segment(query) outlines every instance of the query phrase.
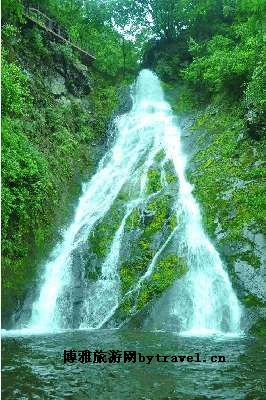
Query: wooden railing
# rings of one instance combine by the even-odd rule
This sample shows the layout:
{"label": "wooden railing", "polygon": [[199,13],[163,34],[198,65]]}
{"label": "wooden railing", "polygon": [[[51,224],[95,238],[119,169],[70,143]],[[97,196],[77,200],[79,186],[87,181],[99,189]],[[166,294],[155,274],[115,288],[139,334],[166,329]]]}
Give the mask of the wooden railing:
{"label": "wooden railing", "polygon": [[48,33],[52,35],[55,39],[68,44],[74,49],[77,50],[86,62],[92,62],[96,58],[83,49],[78,45],[72,42],[69,35],[67,31],[63,28],[54,20],[50,18],[45,14],[38,9],[33,7],[27,7],[27,5],[24,9],[24,14],[26,18],[38,26],[43,29]]}

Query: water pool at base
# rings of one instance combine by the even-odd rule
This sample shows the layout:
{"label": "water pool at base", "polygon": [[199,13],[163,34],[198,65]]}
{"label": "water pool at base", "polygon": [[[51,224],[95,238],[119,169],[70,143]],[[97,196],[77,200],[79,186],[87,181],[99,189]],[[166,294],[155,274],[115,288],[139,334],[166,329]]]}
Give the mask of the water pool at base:
{"label": "water pool at base", "polygon": [[[207,399],[242,400],[262,400],[266,398],[264,385],[265,381],[265,360],[266,346],[264,338],[239,337],[183,337],[167,332],[152,332],[113,330],[78,330],[52,334],[18,336],[14,335],[3,337],[2,344],[2,371],[3,399],[41,399],[110,400],[203,400]],[[90,363],[84,364],[77,362],[64,364],[63,355],[65,349],[84,350],[131,350],[147,355],[191,355],[195,357],[195,352],[199,353],[201,359],[206,359],[206,362],[158,362],[153,360],[149,365],[145,363]],[[211,355],[224,355],[226,363],[211,363],[210,359]]]}

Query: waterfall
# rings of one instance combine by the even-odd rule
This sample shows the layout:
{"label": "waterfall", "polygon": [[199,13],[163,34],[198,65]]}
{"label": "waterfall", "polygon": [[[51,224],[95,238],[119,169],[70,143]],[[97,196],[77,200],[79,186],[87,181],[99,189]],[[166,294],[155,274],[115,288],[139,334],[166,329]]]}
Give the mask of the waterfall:
{"label": "waterfall", "polygon": [[[27,328],[37,331],[47,331],[68,327],[69,321],[67,317],[73,310],[73,301],[72,297],[74,255],[86,247],[87,239],[94,234],[94,226],[106,216],[124,184],[131,188],[131,197],[125,204],[123,217],[112,239],[108,254],[101,267],[101,276],[94,282],[86,281],[83,274],[81,278],[83,284],[79,310],[80,315],[78,328],[99,328],[113,315],[121,300],[119,272],[119,259],[126,222],[134,207],[143,205],[151,195],[147,193],[146,188],[148,171],[158,153],[163,150],[165,155],[165,160],[171,160],[179,182],[179,190],[176,194],[175,205],[182,229],[182,236],[174,230],[154,256],[145,273],[131,292],[138,291],[143,282],[148,279],[156,264],[158,257],[170,241],[174,243],[177,254],[184,257],[188,266],[188,273],[175,283],[171,290],[169,313],[177,317],[179,321],[179,330],[183,332],[239,332],[240,308],[229,279],[219,255],[203,231],[199,207],[192,194],[192,187],[185,177],[186,158],[182,151],[180,130],[176,125],[169,104],[165,101],[159,80],[151,71],[142,70],[132,90],[133,106],[130,112],[116,119],[116,136],[113,146],[102,159],[96,172],[89,182],[85,184],[72,222],[64,232],[62,241],[55,247],[46,263],[38,297],[32,307],[32,316]],[[163,181],[163,162],[161,176]]]}
{"label": "waterfall", "polygon": [[179,191],[176,206],[182,216],[183,226],[182,235],[179,239],[179,251],[186,256],[189,271],[182,279],[178,280],[170,291],[167,304],[168,312],[162,319],[175,316],[179,321],[179,330],[185,335],[203,335],[222,332],[240,333],[240,324],[241,310],[227,273],[224,268],[219,255],[203,230],[199,206],[192,194],[193,187],[186,179],[185,175],[186,163],[186,158],[182,151],[180,140],[180,130],[169,120],[169,124],[165,130],[165,147],[167,155],[173,162],[179,182]]}

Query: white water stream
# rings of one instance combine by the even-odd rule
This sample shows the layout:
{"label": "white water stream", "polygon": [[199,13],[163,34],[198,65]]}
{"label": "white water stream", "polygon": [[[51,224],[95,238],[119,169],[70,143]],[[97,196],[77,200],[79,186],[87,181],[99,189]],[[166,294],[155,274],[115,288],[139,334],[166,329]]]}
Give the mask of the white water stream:
{"label": "white water stream", "polygon": [[[133,94],[133,106],[132,111],[116,119],[117,135],[114,145],[102,160],[96,173],[89,182],[85,185],[71,225],[65,230],[62,241],[53,251],[46,264],[39,295],[32,308],[32,317],[27,327],[32,331],[51,331],[62,328],[63,317],[69,310],[63,300],[63,293],[71,284],[71,269],[73,261],[73,251],[86,242],[96,223],[105,216],[125,183],[134,187],[134,195],[126,205],[124,217],[114,236],[108,255],[102,266],[101,277],[95,283],[87,284],[81,309],[81,319],[80,328],[99,328],[110,318],[118,306],[120,299],[120,287],[118,265],[126,220],[135,206],[147,201],[148,196],[145,191],[148,171],[159,151],[164,149],[167,159],[172,160],[179,183],[179,191],[176,195],[176,209],[182,222],[182,238],[165,238],[165,247],[171,239],[176,241],[176,253],[185,257],[188,267],[188,273],[172,288],[170,312],[178,318],[180,331],[195,334],[224,332],[239,333],[240,307],[219,255],[203,231],[199,207],[192,194],[192,187],[185,177],[186,158],[182,151],[180,130],[175,123],[171,108],[165,100],[158,78],[151,71],[143,70],[138,77]],[[160,248],[138,284],[139,286],[151,275],[161,249]]]}

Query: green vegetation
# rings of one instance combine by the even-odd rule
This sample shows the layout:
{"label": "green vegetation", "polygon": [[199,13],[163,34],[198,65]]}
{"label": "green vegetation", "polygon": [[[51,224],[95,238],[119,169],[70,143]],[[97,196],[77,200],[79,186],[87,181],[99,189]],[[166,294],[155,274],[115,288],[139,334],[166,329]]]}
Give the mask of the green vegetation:
{"label": "green vegetation", "polygon": [[[148,0],[137,2],[123,1],[125,17],[137,26],[146,26],[142,31],[143,65],[154,70],[162,78],[167,100],[171,103],[173,109],[183,122],[188,121],[186,129],[194,150],[188,173],[189,180],[194,184],[194,192],[201,205],[204,227],[213,240],[217,241],[222,255],[224,249],[236,248],[233,253],[225,256],[235,287],[239,285],[234,270],[234,262],[242,261],[257,269],[261,267],[262,261],[255,243],[245,232],[265,232],[266,209],[265,198],[265,117],[266,105],[265,86],[266,82],[265,67],[265,3],[261,0],[248,1],[206,0],[195,1],[187,0],[178,1]],[[155,231],[166,216],[166,209],[161,205],[151,227],[147,228]],[[155,188],[155,174],[151,172],[150,185]],[[167,182],[175,181],[175,176],[166,173]],[[245,305],[251,304],[248,297],[241,299]],[[144,289],[142,297],[148,299],[148,292]],[[119,12],[116,20],[119,25]],[[257,301],[257,308],[262,305]]]}
{"label": "green vegetation", "polygon": [[157,192],[161,190],[161,176],[160,171],[159,171],[155,169],[150,169],[148,172],[148,178],[147,189],[147,193],[149,194]]}
{"label": "green vegetation", "polygon": [[[234,102],[238,103],[241,115],[251,137],[262,137],[265,131],[265,39],[263,32],[265,25],[265,4],[262,0],[246,1],[207,0],[196,1],[184,0],[177,2],[173,0],[166,1],[158,0],[137,1],[133,2],[120,0],[115,2],[123,5],[123,21],[127,19],[137,26],[143,26],[141,39],[143,44],[143,65],[154,69],[164,81],[171,83],[184,81],[188,83],[188,90],[194,91],[193,96],[201,102],[215,101],[215,103]],[[121,25],[121,15],[117,13],[116,23]]]}
{"label": "green vegetation", "polygon": [[[205,225],[208,227],[209,233],[213,235],[216,227],[215,222],[215,216],[219,216],[220,223],[229,236],[225,240],[231,240],[240,239],[245,224],[249,226],[257,224],[262,230],[265,219],[265,199],[263,195],[265,191],[265,184],[262,178],[264,174],[264,168],[260,165],[253,165],[257,159],[262,159],[265,151],[265,145],[262,140],[256,146],[257,153],[254,156],[252,139],[248,138],[237,139],[239,132],[244,130],[243,121],[235,109],[224,112],[220,109],[219,114],[213,114],[211,119],[207,109],[199,119],[192,129],[199,129],[203,127],[212,134],[213,139],[211,143],[198,152],[194,160],[198,162],[197,173],[191,175],[191,179],[197,188],[196,194],[204,208],[208,206],[208,211],[205,215]],[[229,192],[230,200],[230,206],[227,199],[228,185],[236,183],[231,194]],[[230,215],[228,206],[234,215],[233,219]]]}
{"label": "green vegetation", "polygon": [[[167,0],[87,0],[45,0],[41,2],[41,10],[55,20],[69,33],[71,41],[96,56],[95,62],[89,65],[69,45],[55,42],[42,31],[30,24],[23,14],[22,0],[2,0],[2,61],[3,193],[2,235],[3,313],[4,319],[22,303],[26,292],[34,287],[37,274],[37,265],[46,257],[59,235],[59,230],[68,220],[80,190],[80,182],[91,175],[104,149],[109,121],[119,102],[117,91],[133,81],[140,65],[153,69],[162,79],[166,95],[175,113],[189,123],[186,129],[195,149],[187,172],[202,209],[204,227],[221,251],[237,243],[238,251],[225,256],[234,285],[239,286],[233,265],[237,261],[243,261],[259,270],[261,263],[255,244],[244,232],[265,232],[265,82],[265,2],[261,0]],[[127,252],[121,259],[120,274],[122,296],[131,289],[148,268],[155,254],[178,224],[178,217],[174,208],[172,190],[178,191],[178,183],[172,164],[164,162],[165,188],[160,169],[166,154],[161,151],[156,155],[154,163],[148,171],[146,194],[152,196],[143,206],[133,209],[125,224]],[[151,276],[143,285],[137,299],[128,298],[119,306],[120,317],[130,314],[134,305],[140,310],[148,302],[158,296],[187,271],[183,261],[170,252],[159,259]],[[86,257],[93,256],[95,262],[87,265],[87,279],[98,279],[101,265],[107,254],[114,234],[121,222],[126,203],[131,194],[128,188],[123,188],[106,217],[99,221],[89,242]],[[261,302],[251,294],[244,294],[242,301],[249,307],[261,307]],[[254,331],[265,332],[264,322],[258,321]],[[29,2],[33,6],[38,5],[38,0]]]}
{"label": "green vegetation", "polygon": [[260,320],[253,326],[250,332],[251,335],[262,336],[266,337],[266,325],[265,320]]}
{"label": "green vegetation", "polygon": [[136,305],[139,310],[152,299],[157,297],[163,293],[165,289],[171,286],[175,280],[183,276],[187,272],[187,268],[185,263],[183,259],[179,257],[175,254],[170,253],[159,261],[149,280],[146,281],[143,285],[138,296]]}
{"label": "green vegetation", "polygon": [[[114,237],[115,232],[116,232],[120,225],[125,211],[124,207],[124,203],[118,198],[117,198],[108,213],[98,222],[94,228],[93,233],[90,237],[88,243],[88,250],[90,255],[88,258],[95,256],[97,259],[97,274],[101,273],[100,267],[107,255]],[[89,260],[86,270],[89,278],[91,272],[91,266]]]}
{"label": "green vegetation", "polygon": [[[222,254],[229,251],[229,255],[224,256],[227,261],[232,280],[237,290],[240,284],[234,270],[234,262],[239,261],[245,262],[257,269],[261,267],[262,261],[255,243],[245,232],[265,232],[266,209],[265,198],[265,114],[266,108],[265,85],[265,2],[258,0],[222,1],[218,0],[202,1],[174,1],[148,0],[142,3],[144,8],[150,7],[154,22],[149,27],[149,34],[154,38],[144,44],[144,65],[154,69],[164,82],[166,97],[173,109],[180,117],[181,123],[188,123],[185,129],[194,151],[187,177],[194,185],[194,193],[201,205],[205,229],[217,245]],[[262,303],[253,295],[242,296],[240,288],[241,301],[247,306],[262,307]],[[259,321],[252,331],[263,335],[265,323]],[[148,16],[142,11],[143,20]]]}
{"label": "green vegetation", "polygon": [[[177,222],[175,214],[172,210],[172,203],[173,199],[165,195],[159,195],[149,202],[144,212],[145,215],[149,215],[149,218],[139,219],[137,224],[127,226],[127,233],[134,231],[139,232],[131,246],[129,258],[122,264],[120,270],[120,276],[122,293],[125,293],[136,284],[140,276],[145,273],[153,258],[156,252],[172,231],[176,226]],[[158,233],[161,237],[160,241],[156,240]]]}
{"label": "green vegetation", "polygon": [[[122,38],[112,27],[110,21],[110,13],[95,1],[90,1],[88,8],[84,10],[80,1],[62,1],[48,0],[41,3],[41,10],[61,24],[70,34],[71,40],[90,52],[97,54],[97,61],[91,66],[86,65],[79,55],[65,44],[55,43],[45,33],[28,23],[23,14],[22,1],[4,0],[2,4],[2,45],[2,126],[3,130],[2,139],[3,150],[2,157],[3,174],[2,187],[3,202],[2,225],[2,303],[4,320],[22,302],[26,292],[34,286],[39,263],[46,257],[52,246],[58,239],[59,229],[67,222],[80,190],[80,182],[92,173],[102,152],[101,147],[104,142],[108,124],[111,116],[118,103],[117,90],[135,78],[137,54],[133,45]],[[31,5],[35,6],[38,2],[32,1]]]}
{"label": "green vegetation", "polygon": [[[121,303],[116,312],[114,319],[119,322],[123,321],[136,310],[139,310],[149,301],[158,296],[178,278],[186,272],[186,267],[183,260],[175,254],[169,253],[169,249],[164,250],[164,255],[156,261],[153,273],[144,283],[139,294],[135,292],[137,283],[147,270],[157,252],[167,239],[177,224],[176,212],[172,209],[175,198],[168,193],[173,182],[166,183],[162,191],[160,164],[165,155],[160,153],[150,168],[147,175],[146,189],[147,201],[137,207],[133,208],[126,221],[123,236],[123,247],[120,252],[120,269],[119,273],[121,294]],[[129,194],[134,188],[128,184],[123,187],[106,215],[95,227],[88,243],[88,253],[87,278],[93,280],[98,278],[101,271],[101,266],[107,256],[116,231],[119,227],[126,210]],[[173,176],[173,166],[168,161],[165,165],[165,170],[169,175]],[[132,290],[131,294],[127,293]]]}
{"label": "green vegetation", "polygon": [[126,224],[127,227],[132,229],[133,228],[138,228],[136,227],[140,226],[141,221],[141,217],[140,210],[138,208],[134,208],[131,213],[127,219]]}

